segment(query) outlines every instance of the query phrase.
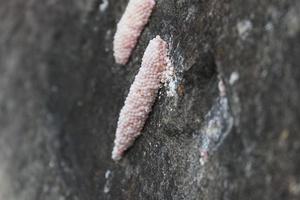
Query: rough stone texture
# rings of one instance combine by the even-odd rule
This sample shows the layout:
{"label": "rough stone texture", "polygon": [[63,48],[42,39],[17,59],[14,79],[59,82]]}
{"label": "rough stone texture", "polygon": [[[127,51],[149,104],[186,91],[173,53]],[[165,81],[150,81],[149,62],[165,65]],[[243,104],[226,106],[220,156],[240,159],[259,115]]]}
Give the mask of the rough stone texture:
{"label": "rough stone texture", "polygon": [[[126,67],[115,64],[112,54],[112,41],[116,26],[126,5],[127,1],[107,0],[99,1],[89,0],[65,1],[51,0],[11,0],[0,2],[0,199],[43,200],[80,199],[203,199],[300,199],[300,105],[300,68],[300,3],[296,0],[243,0],[202,0],[158,1],[148,26],[143,33],[130,61]],[[141,136],[120,163],[116,164],[110,158],[118,114],[141,61],[142,55],[149,40],[158,34],[172,46],[170,54],[176,73],[175,80],[161,91]],[[218,97],[218,75],[224,80],[227,97]],[[167,97],[168,89],[174,92]]]}

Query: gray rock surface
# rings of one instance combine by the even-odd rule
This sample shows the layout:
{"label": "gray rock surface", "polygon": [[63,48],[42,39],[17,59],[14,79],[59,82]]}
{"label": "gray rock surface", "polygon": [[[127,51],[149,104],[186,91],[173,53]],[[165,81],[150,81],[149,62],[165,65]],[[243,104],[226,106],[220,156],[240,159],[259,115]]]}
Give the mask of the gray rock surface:
{"label": "gray rock surface", "polygon": [[[243,0],[191,0],[169,1],[158,0],[155,10],[127,66],[115,65],[112,55],[112,41],[116,26],[128,1],[106,0],[61,0],[10,0],[0,2],[0,200],[51,200],[76,199],[80,200],[117,199],[211,199],[273,199],[300,199],[300,91],[300,2],[296,0]],[[174,79],[162,89],[141,135],[119,163],[114,163],[110,158],[118,115],[130,86],[139,67],[144,50],[149,40],[158,34],[170,44],[170,56],[176,72]],[[224,81],[226,96],[219,96],[218,86],[219,78]]]}

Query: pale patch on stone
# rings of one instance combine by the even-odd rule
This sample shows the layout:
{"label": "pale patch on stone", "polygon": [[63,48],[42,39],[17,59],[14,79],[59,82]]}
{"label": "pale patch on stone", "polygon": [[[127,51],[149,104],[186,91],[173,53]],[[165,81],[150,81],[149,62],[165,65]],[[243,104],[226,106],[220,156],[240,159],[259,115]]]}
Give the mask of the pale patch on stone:
{"label": "pale patch on stone", "polygon": [[222,97],[226,96],[226,90],[225,86],[224,81],[220,78],[218,85],[219,93],[220,96]]}
{"label": "pale patch on stone", "polygon": [[243,39],[246,39],[248,37],[249,33],[253,27],[252,22],[249,20],[245,20],[238,22],[237,27],[237,28],[239,36]]}
{"label": "pale patch on stone", "polygon": [[232,74],[230,76],[229,80],[229,84],[232,85],[236,83],[237,80],[238,82],[239,77],[239,73],[237,72],[232,72]]}
{"label": "pale patch on stone", "polygon": [[228,100],[226,96],[219,96],[216,100],[210,111],[206,114],[204,123],[200,131],[199,137],[200,141],[199,152],[200,156],[199,161],[202,166],[208,161],[210,156],[216,151],[230,132],[234,124],[234,120],[229,108]]}
{"label": "pale patch on stone", "polygon": [[104,193],[108,193],[110,190],[112,182],[112,172],[109,170],[108,169],[105,173],[105,178],[106,180],[103,191]]}
{"label": "pale patch on stone", "polygon": [[100,13],[101,12],[103,12],[108,8],[109,2],[108,0],[102,0],[102,2],[99,6]]}
{"label": "pale patch on stone", "polygon": [[178,81],[176,76],[175,75],[175,71],[174,66],[173,66],[169,56],[167,56],[166,61],[167,59],[167,64],[165,72],[163,74],[162,83],[164,83],[164,87],[166,88],[166,92],[168,97],[173,97],[177,95],[177,91]]}
{"label": "pale patch on stone", "polygon": [[265,26],[265,30],[269,32],[272,32],[274,29],[274,24],[273,26],[272,22],[268,22]]}
{"label": "pale patch on stone", "polygon": [[166,86],[167,92],[167,96],[169,97],[173,97],[177,96],[177,92],[178,80],[177,81],[176,77],[175,77],[171,79]]}

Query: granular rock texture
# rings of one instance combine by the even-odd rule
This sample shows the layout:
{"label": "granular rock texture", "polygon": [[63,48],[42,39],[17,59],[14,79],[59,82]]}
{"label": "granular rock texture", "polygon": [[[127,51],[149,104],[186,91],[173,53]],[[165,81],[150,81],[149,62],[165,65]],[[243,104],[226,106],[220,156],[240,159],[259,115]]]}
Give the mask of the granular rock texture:
{"label": "granular rock texture", "polygon": [[[127,68],[114,63],[113,51],[113,39],[117,24],[129,1],[105,0],[66,0],[62,1],[54,0],[10,0],[0,2],[0,199],[11,200],[56,200],[141,199],[192,200],[197,199],[210,200],[215,199],[246,200],[250,199],[273,200],[300,200],[300,105],[300,71],[299,67],[300,59],[300,3],[296,0],[283,1],[279,0],[186,0],[174,1],[158,0],[150,21],[142,33]],[[140,136],[119,163],[112,162],[111,153],[119,113],[140,65],[148,41],[159,34],[169,45],[171,61],[176,75],[160,92]],[[219,96],[218,83],[221,78],[225,95]]]}

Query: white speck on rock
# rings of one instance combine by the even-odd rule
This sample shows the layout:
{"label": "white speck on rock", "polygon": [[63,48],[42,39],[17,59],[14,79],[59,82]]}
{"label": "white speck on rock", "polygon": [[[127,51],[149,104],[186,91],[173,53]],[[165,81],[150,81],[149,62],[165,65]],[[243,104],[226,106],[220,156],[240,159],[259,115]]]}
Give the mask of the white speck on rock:
{"label": "white speck on rock", "polygon": [[269,32],[273,31],[274,29],[274,27],[272,23],[270,22],[268,22],[265,26],[265,30]]}
{"label": "white speck on rock", "polygon": [[192,20],[195,15],[195,14],[197,11],[196,7],[194,6],[193,6],[189,8],[188,11],[187,15],[185,20],[188,21]]}
{"label": "white speck on rock", "polygon": [[300,193],[300,183],[293,179],[292,178],[289,182],[289,189],[290,193],[292,193],[294,195],[299,195]]}
{"label": "white speck on rock", "polygon": [[208,158],[208,152],[205,150],[201,150],[200,148],[200,160],[199,160],[201,165],[203,165],[207,162]]}
{"label": "white speck on rock", "polygon": [[110,39],[112,31],[109,29],[108,29],[105,34],[105,39],[108,40]]}
{"label": "white speck on rock", "polygon": [[167,57],[167,65],[166,70],[163,75],[162,81],[164,84],[165,89],[166,87],[166,92],[168,97],[173,97],[177,95],[177,91],[178,81],[175,75],[175,73],[174,68],[170,59],[169,54]]}
{"label": "white speck on rock", "polygon": [[232,85],[237,81],[238,81],[239,77],[239,73],[237,72],[233,72],[230,76],[229,82],[231,86]]}
{"label": "white speck on rock", "polygon": [[253,26],[250,20],[245,20],[238,22],[237,27],[237,28],[239,36],[243,39],[246,39],[248,37],[249,33],[253,27]]}
{"label": "white speck on rock", "polygon": [[112,177],[112,172],[109,170],[107,170],[105,174],[106,183],[105,183],[103,191],[104,193],[108,193],[110,190],[112,182],[111,183]]}
{"label": "white speck on rock", "polygon": [[104,188],[104,193],[108,193],[110,190],[107,186],[106,184]]}
{"label": "white speck on rock", "polygon": [[225,86],[224,81],[220,78],[218,85],[219,93],[220,96],[222,97],[226,96],[226,90]]}
{"label": "white speck on rock", "polygon": [[176,91],[178,83],[177,85],[177,81],[178,82],[176,78],[175,78],[173,79],[172,79],[165,85],[167,89],[167,96],[169,97],[173,97],[177,95],[177,91]]}
{"label": "white speck on rock", "polygon": [[109,170],[107,170],[105,174],[105,178],[108,179],[111,174],[111,171]]}
{"label": "white speck on rock", "polygon": [[100,12],[104,12],[108,7],[109,3],[108,0],[102,0],[102,2],[99,6],[99,8]]}

